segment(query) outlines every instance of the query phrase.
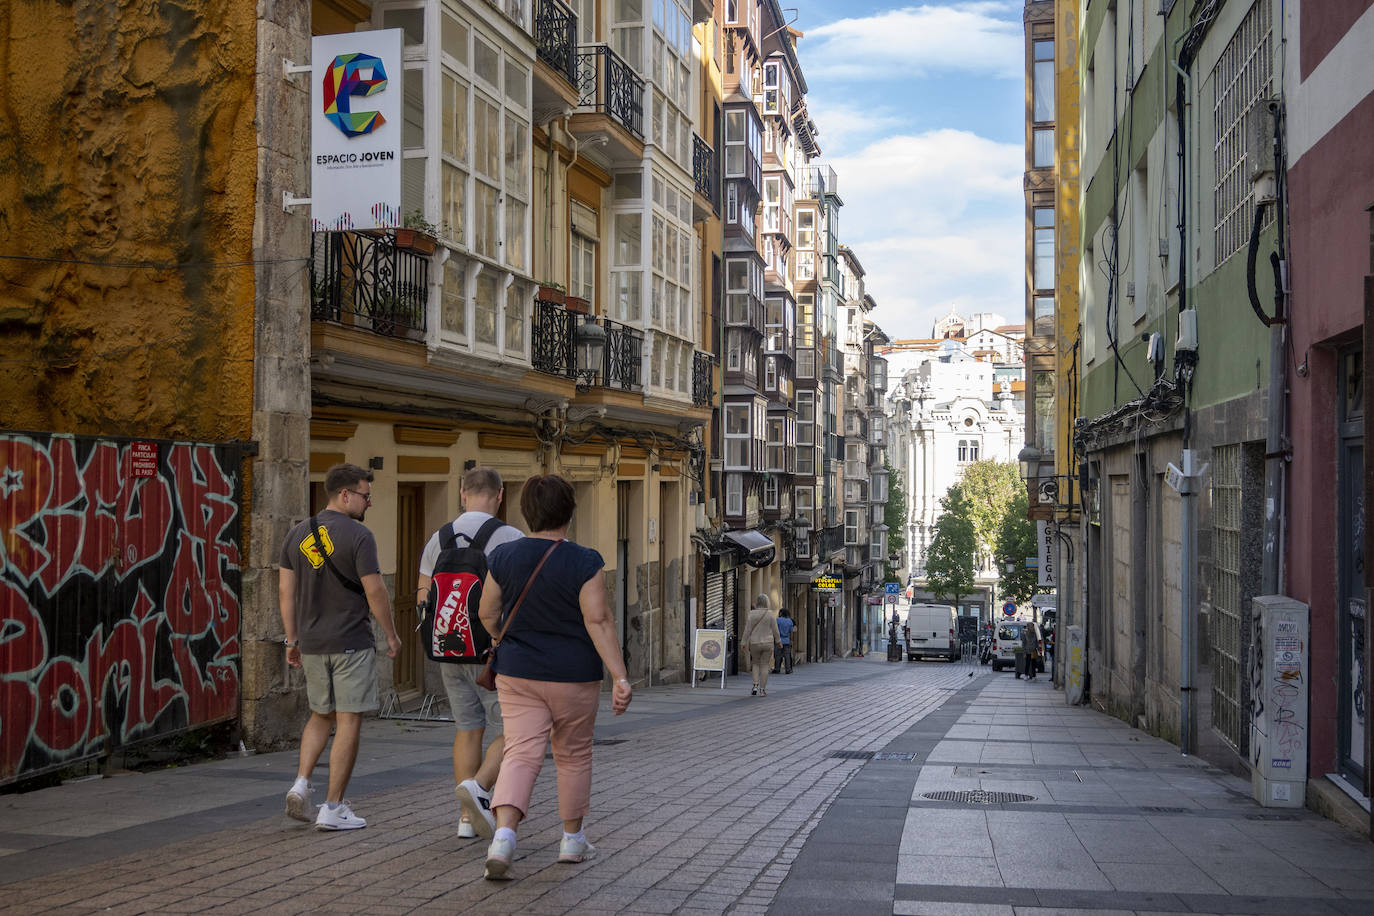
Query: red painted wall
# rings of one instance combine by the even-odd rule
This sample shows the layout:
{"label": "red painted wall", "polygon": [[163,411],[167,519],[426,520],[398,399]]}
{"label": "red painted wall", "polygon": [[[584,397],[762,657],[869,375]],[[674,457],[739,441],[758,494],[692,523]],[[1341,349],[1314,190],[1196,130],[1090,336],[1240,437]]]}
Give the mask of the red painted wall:
{"label": "red painted wall", "polygon": [[[1292,338],[1295,365],[1307,364],[1307,377],[1291,374],[1290,424],[1293,449],[1290,484],[1287,562],[1289,593],[1311,607],[1310,774],[1316,777],[1334,770],[1337,750],[1338,672],[1337,611],[1337,417],[1338,403],[1336,346],[1357,340],[1363,317],[1363,279],[1370,271],[1370,217],[1365,208],[1374,203],[1374,98],[1370,94],[1292,167],[1288,174],[1291,234]],[[1303,70],[1307,72],[1308,23],[1304,4]],[[1331,6],[1367,8],[1371,2],[1337,2]]]}
{"label": "red painted wall", "polygon": [[1318,2],[1305,2],[1300,5],[1301,78],[1305,80],[1346,33],[1354,22],[1373,4],[1374,0],[1318,0]]}

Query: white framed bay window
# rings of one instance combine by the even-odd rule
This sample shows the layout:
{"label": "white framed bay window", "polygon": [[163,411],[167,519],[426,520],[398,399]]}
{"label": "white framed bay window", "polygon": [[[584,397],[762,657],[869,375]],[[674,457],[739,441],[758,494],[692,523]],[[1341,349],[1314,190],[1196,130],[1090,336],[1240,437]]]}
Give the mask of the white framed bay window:
{"label": "white framed bay window", "polygon": [[[421,164],[406,171],[407,197],[425,221],[438,226],[442,247],[434,271],[439,281],[438,316],[433,333],[440,344],[500,358],[528,359],[528,323],[532,298],[530,200],[530,111],[532,58],[481,19],[460,6],[435,0],[422,6],[387,6],[375,14],[383,26],[400,14],[407,24],[406,73],[407,121],[420,109],[422,159],[409,150],[406,162]],[[524,4],[511,5],[528,22]]]}

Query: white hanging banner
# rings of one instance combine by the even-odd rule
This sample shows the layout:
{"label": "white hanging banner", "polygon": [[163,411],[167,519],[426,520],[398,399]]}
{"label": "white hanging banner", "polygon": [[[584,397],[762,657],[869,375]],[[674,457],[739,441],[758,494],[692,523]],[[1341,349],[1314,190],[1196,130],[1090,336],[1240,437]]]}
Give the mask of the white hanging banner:
{"label": "white hanging banner", "polygon": [[1038,584],[1042,586],[1057,587],[1056,551],[1054,542],[1057,528],[1053,522],[1037,521],[1038,563]]}
{"label": "white hanging banner", "polygon": [[312,38],[311,206],[314,231],[358,230],[401,226],[402,92],[402,29],[391,29],[316,36]]}

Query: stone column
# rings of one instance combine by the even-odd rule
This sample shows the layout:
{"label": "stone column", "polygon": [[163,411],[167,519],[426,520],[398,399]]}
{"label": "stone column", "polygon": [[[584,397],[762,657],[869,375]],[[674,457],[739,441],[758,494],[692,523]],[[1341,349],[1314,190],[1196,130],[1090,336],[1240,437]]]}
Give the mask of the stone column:
{"label": "stone column", "polygon": [[249,524],[243,573],[242,676],[242,721],[246,743],[256,748],[278,747],[297,739],[306,711],[301,675],[287,670],[281,641],[283,634],[277,598],[277,556],[288,528],[308,513],[309,420],[310,414],[309,209],[282,210],[283,191],[309,197],[310,110],[309,75],[284,76],[282,59],[308,63],[310,50],[310,3],[306,0],[259,0],[255,133],[259,169],[252,243],[256,267],[253,435],[260,447],[247,484]]}

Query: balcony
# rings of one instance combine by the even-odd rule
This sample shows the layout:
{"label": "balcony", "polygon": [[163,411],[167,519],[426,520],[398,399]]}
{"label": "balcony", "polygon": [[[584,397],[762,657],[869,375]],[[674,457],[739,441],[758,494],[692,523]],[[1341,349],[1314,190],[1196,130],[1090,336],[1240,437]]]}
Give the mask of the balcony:
{"label": "balcony", "polygon": [[[643,349],[643,333],[634,328],[602,317],[570,311],[561,303],[535,299],[531,343],[531,361],[533,368],[546,374],[576,380],[580,389],[603,387],[632,391],[641,391],[641,360]],[[602,333],[588,336],[600,343],[602,353],[597,357],[594,349],[583,344],[579,352],[580,328],[584,325],[598,326]]]}
{"label": "balcony", "polygon": [[424,340],[427,323],[429,256],[396,245],[394,231],[380,230],[374,232],[317,232],[312,234],[310,268],[311,320],[335,323],[388,337]]}
{"label": "balcony", "polygon": [[579,314],[570,311],[561,303],[536,299],[534,303],[531,343],[531,363],[536,370],[547,374],[574,379],[576,370],[574,338],[575,320]]}
{"label": "balcony", "polygon": [[537,57],[571,86],[577,86],[577,55],[576,51],[577,19],[576,14],[559,0],[535,0],[534,17],[534,35]]}
{"label": "balcony", "polygon": [[570,120],[569,129],[583,139],[606,138],[605,154],[616,164],[640,163],[644,153],[643,104],[644,80],[607,45],[580,48],[576,54],[577,111]]}
{"label": "balcony", "polygon": [[692,397],[694,406],[708,406],[712,403],[713,395],[713,375],[715,363],[715,357],[709,353],[697,351],[693,355],[692,378]]}
{"label": "balcony", "polygon": [[819,200],[827,194],[838,195],[837,178],[834,169],[828,166],[815,166],[807,169],[802,177],[802,185],[795,190],[796,199],[804,199]]}
{"label": "balcony", "polygon": [[[704,219],[711,214],[720,214],[720,189],[719,166],[715,152],[700,136],[693,134],[693,172],[696,192],[694,211],[695,218]],[[703,203],[709,204],[709,212]]]}

